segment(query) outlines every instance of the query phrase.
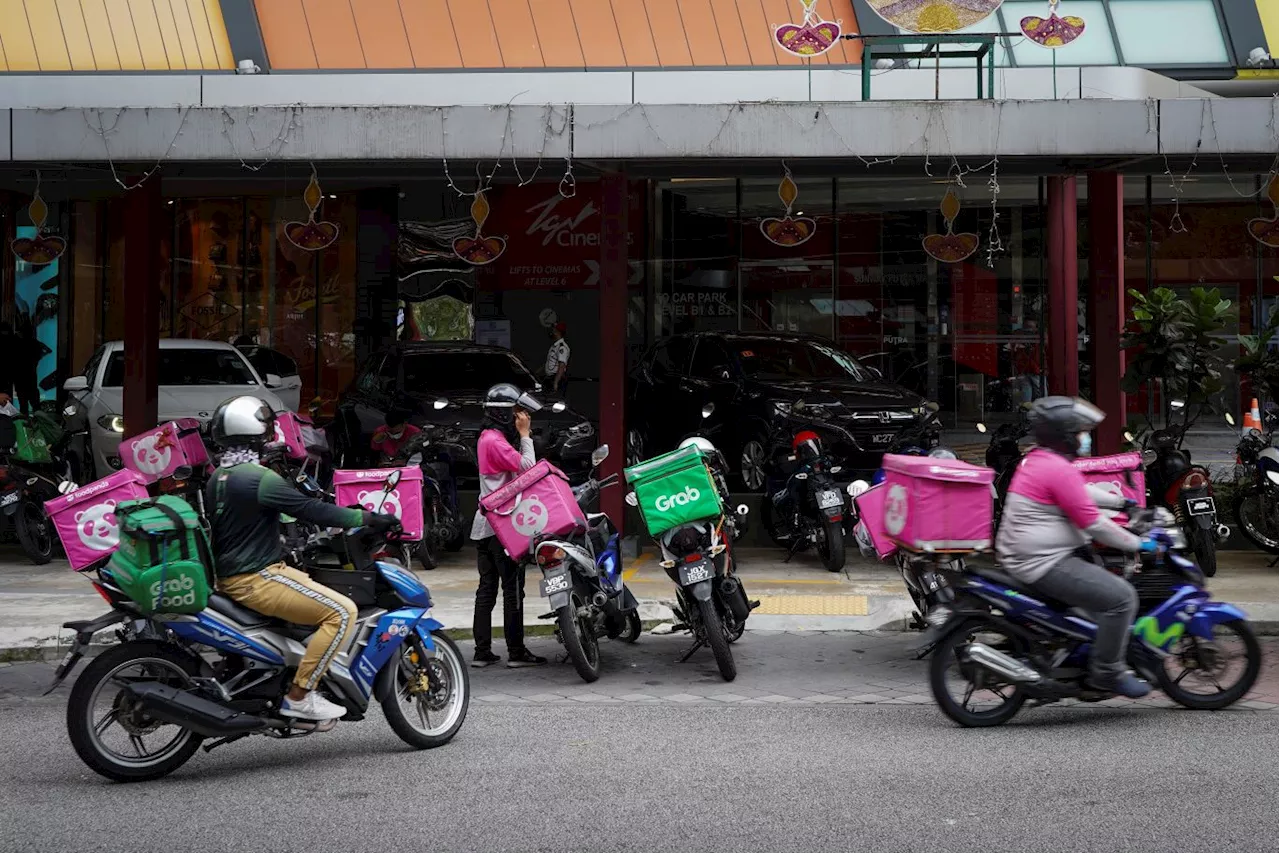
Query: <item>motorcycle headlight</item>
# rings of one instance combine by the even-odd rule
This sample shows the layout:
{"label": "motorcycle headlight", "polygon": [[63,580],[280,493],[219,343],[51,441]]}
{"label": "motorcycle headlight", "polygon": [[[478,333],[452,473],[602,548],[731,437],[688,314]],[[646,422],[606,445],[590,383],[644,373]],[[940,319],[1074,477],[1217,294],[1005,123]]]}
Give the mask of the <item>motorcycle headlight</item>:
{"label": "motorcycle headlight", "polygon": [[594,427],[588,422],[584,422],[575,425],[569,428],[568,433],[569,438],[574,438],[574,439],[591,437],[594,433]]}
{"label": "motorcycle headlight", "polygon": [[118,433],[123,435],[124,427],[124,422],[122,416],[114,414],[110,414],[102,416],[98,420],[98,424],[104,429]]}

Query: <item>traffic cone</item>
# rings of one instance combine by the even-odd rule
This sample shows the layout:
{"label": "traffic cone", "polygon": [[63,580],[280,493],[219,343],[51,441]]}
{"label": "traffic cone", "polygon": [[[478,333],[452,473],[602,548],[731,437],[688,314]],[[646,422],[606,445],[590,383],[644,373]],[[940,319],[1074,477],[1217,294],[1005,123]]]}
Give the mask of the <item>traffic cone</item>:
{"label": "traffic cone", "polygon": [[1253,398],[1251,402],[1251,410],[1245,413],[1244,412],[1241,435],[1248,435],[1252,429],[1261,429],[1259,409],[1257,399]]}

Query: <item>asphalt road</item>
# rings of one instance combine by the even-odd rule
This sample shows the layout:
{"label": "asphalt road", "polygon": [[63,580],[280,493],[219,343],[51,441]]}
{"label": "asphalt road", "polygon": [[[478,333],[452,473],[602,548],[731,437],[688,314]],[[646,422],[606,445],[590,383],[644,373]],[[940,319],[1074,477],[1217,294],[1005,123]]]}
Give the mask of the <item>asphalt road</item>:
{"label": "asphalt road", "polygon": [[[375,711],[367,721],[287,744],[258,738],[199,755],[166,781],[130,786],[109,784],[80,764],[64,731],[65,690],[43,700],[34,696],[50,670],[44,663],[0,666],[0,851],[170,851],[175,849],[313,851],[682,851],[982,851],[1243,853],[1277,849],[1277,713],[1243,708],[1214,714],[1147,706],[1057,707],[1026,711],[1002,730],[968,731],[954,727],[931,706],[890,698],[880,705],[769,701],[764,683],[745,679],[720,687],[758,698],[717,704],[655,687],[644,700],[604,699],[598,685],[575,684],[567,667],[541,673],[559,684],[557,697],[523,699],[504,669],[479,672],[471,714],[456,741],[434,752],[408,752]],[[803,673],[814,689],[836,696],[838,687],[814,682],[835,660],[822,646],[849,647],[848,635],[805,638],[823,661]],[[700,666],[683,673],[672,677],[713,690]],[[863,659],[880,652],[880,640],[863,638]]]}

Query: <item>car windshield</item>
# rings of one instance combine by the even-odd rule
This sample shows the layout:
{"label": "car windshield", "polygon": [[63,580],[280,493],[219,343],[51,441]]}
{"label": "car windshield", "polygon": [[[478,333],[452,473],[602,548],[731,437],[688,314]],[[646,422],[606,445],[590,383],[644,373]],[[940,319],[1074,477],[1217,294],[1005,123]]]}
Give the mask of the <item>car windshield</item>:
{"label": "car windshield", "polygon": [[732,340],[745,375],[759,379],[853,379],[859,381],[870,381],[871,375],[853,356],[831,347],[811,341],[761,338]]}
{"label": "car windshield", "polygon": [[501,383],[510,383],[525,391],[532,390],[536,384],[532,376],[514,356],[506,353],[472,352],[408,352],[402,357],[403,387],[408,392],[450,392],[472,390],[484,390]]}
{"label": "car windshield", "polygon": [[[158,386],[249,386],[259,384],[251,369],[240,354],[234,350],[192,348],[170,349],[163,348],[159,351]],[[107,366],[103,382],[103,387],[122,387],[125,370],[124,352],[118,349],[111,356]]]}

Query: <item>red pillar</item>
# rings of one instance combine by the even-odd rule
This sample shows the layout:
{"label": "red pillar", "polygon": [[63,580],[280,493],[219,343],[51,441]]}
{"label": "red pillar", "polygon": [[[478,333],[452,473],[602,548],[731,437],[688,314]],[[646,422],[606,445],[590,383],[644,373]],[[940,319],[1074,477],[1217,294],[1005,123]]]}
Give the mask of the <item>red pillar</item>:
{"label": "red pillar", "polygon": [[159,290],[162,277],[159,248],[164,237],[164,213],[159,174],[153,174],[139,187],[126,193],[123,302],[126,306],[124,332],[124,349],[125,367],[123,412],[126,437],[154,427],[158,417]]}
{"label": "red pillar", "polygon": [[1125,316],[1124,287],[1123,175],[1112,172],[1090,172],[1087,179],[1090,241],[1090,271],[1087,304],[1092,332],[1088,352],[1093,371],[1093,401],[1108,415],[1096,433],[1095,440],[1098,455],[1119,452],[1126,420],[1126,400],[1120,384],[1125,368],[1124,353],[1120,346]]}
{"label": "red pillar", "polygon": [[1078,361],[1077,296],[1078,287],[1077,246],[1076,177],[1071,175],[1058,175],[1047,178],[1047,279],[1048,291],[1047,374],[1049,394],[1074,396],[1078,394]]}
{"label": "red pillar", "polygon": [[[611,454],[603,467],[602,474],[621,474],[625,457],[625,428],[626,364],[628,253],[628,183],[625,175],[609,174],[602,179],[602,244],[598,300],[600,345],[599,374],[599,422],[601,443],[610,445]],[[624,519],[624,487],[602,490],[600,507],[621,530]]]}

